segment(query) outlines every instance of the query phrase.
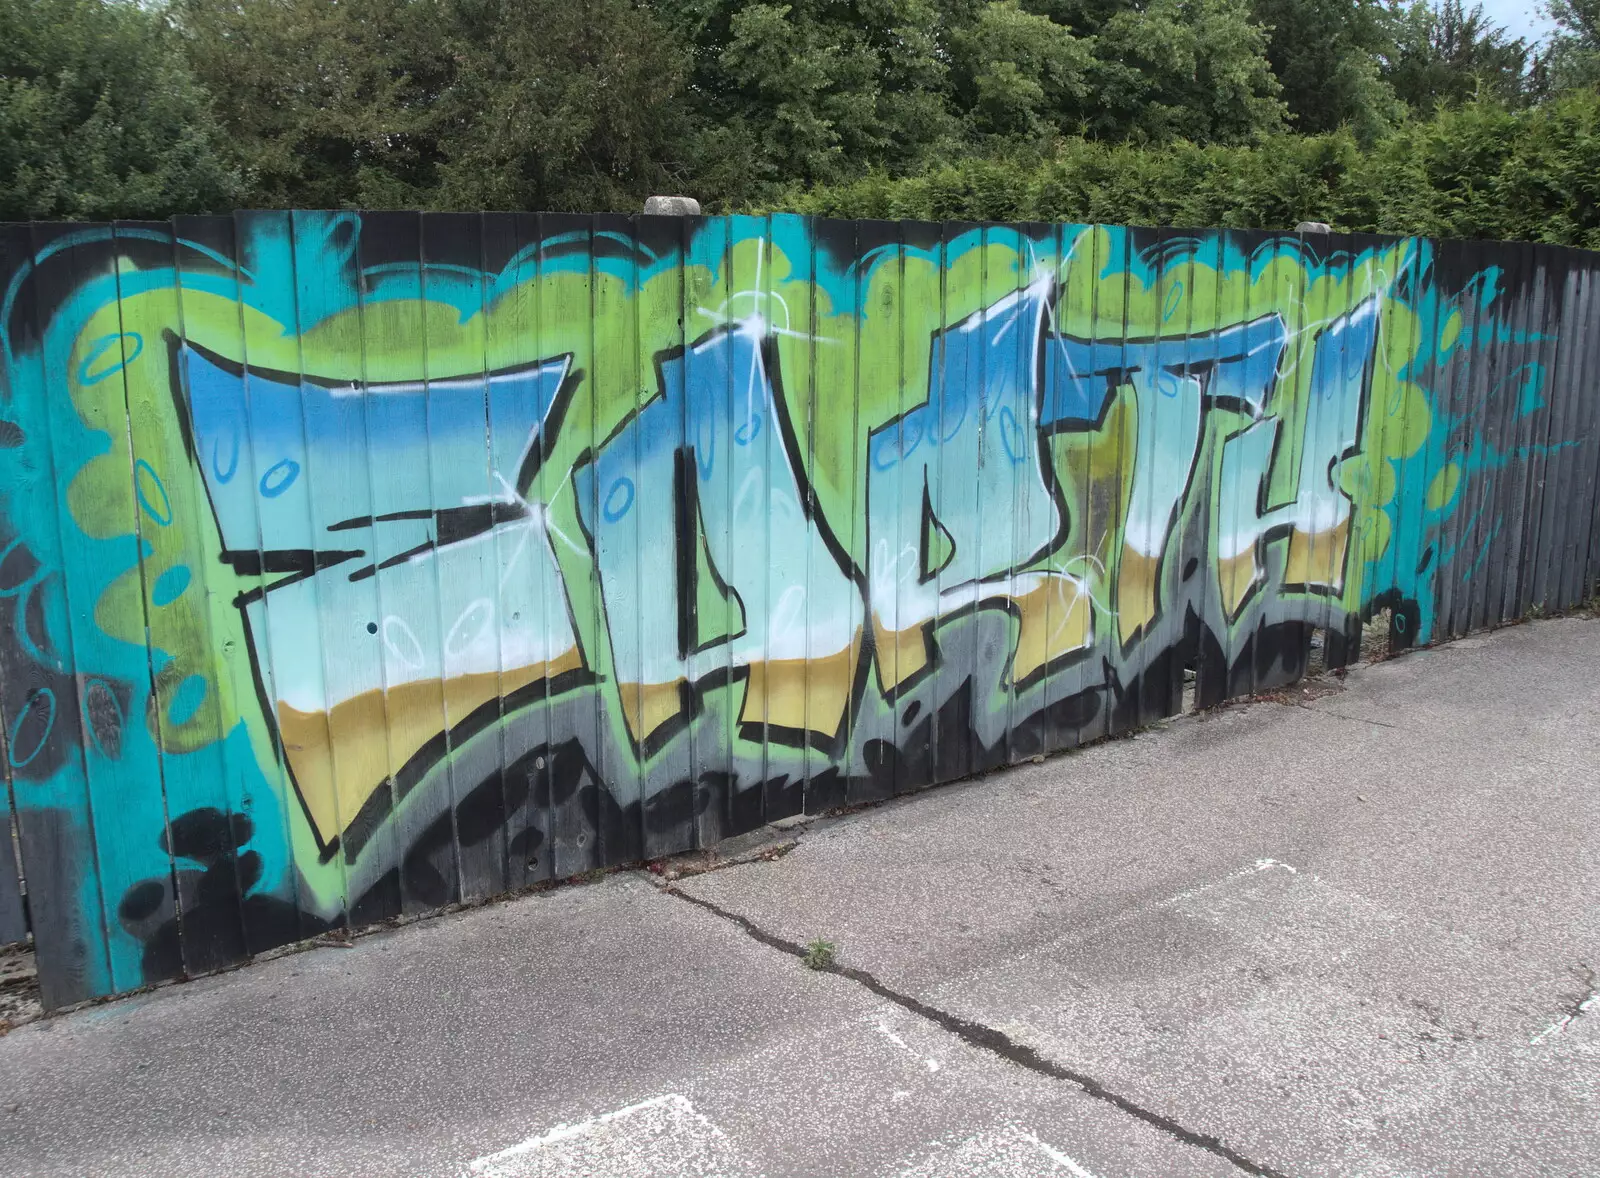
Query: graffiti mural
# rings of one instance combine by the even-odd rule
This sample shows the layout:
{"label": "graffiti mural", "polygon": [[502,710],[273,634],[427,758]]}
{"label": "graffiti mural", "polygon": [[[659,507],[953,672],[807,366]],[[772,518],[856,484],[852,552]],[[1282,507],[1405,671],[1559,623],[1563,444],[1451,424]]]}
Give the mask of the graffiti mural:
{"label": "graffiti mural", "polygon": [[56,1005],[222,966],[295,939],[705,844],[789,814],[869,801],[1061,749],[1351,661],[1374,615],[1398,648],[1587,599],[1595,581],[1592,326],[1599,312],[1590,254],[1544,247],[1114,227],[504,215],[263,213],[152,224],[4,227],[0,263],[0,752],[21,870],[0,862],[0,938],[34,932],[47,1002]]}

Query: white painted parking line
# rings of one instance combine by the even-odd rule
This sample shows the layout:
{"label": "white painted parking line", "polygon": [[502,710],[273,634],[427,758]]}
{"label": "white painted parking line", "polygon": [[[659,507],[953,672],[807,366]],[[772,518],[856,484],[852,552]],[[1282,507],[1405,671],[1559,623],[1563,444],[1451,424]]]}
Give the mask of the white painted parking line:
{"label": "white painted parking line", "polygon": [[980,1133],[940,1147],[912,1166],[896,1171],[895,1178],[1041,1178],[1052,1174],[1067,1175],[1071,1178],[1097,1178],[1094,1174],[1064,1152],[1045,1142],[1029,1130],[1014,1125]]}
{"label": "white painted parking line", "polygon": [[722,1178],[751,1178],[752,1172],[742,1165],[723,1132],[679,1094],[666,1094],[574,1124],[561,1124],[509,1148],[471,1161],[465,1174],[473,1178]]}
{"label": "white painted parking line", "polygon": [[941,1065],[935,1058],[922,1056],[903,1039],[891,1030],[886,1022],[879,1021],[876,1029],[891,1042],[920,1061],[931,1074],[939,1071]]}
{"label": "white painted parking line", "polygon": [[1592,991],[1568,1013],[1529,1040],[1529,1045],[1536,1045],[1546,1038],[1560,1034],[1577,1018],[1600,1004],[1600,991]]}

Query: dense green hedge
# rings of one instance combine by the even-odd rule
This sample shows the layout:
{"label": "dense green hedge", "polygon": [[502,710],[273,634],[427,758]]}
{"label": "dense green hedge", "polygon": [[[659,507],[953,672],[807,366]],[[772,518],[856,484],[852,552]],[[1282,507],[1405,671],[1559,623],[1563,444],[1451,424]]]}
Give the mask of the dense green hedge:
{"label": "dense green hedge", "polygon": [[1581,91],[1518,113],[1479,103],[1406,123],[1364,151],[1346,131],[1319,136],[1280,136],[1251,147],[1203,146],[1181,143],[1155,148],[1064,140],[1049,159],[966,159],[899,180],[877,172],[854,182],[795,192],[774,208],[845,217],[1096,222],[1151,225],[1287,228],[1302,220],[1327,221],[1338,230],[1540,241],[1600,248],[1600,92]]}

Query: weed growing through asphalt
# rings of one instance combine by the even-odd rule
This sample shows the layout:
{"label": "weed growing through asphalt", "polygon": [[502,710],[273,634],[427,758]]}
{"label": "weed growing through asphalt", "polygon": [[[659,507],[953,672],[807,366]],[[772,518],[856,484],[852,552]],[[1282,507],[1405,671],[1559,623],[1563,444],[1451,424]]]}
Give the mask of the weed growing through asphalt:
{"label": "weed growing through asphalt", "polygon": [[812,970],[825,970],[832,967],[836,960],[836,946],[833,942],[823,939],[814,939],[807,944],[803,960],[806,967]]}

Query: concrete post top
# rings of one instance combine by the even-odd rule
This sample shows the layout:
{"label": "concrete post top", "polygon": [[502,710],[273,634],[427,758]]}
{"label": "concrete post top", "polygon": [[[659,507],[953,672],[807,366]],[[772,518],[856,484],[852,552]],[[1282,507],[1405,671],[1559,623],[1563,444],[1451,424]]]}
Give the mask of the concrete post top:
{"label": "concrete post top", "polygon": [[644,208],[645,215],[686,216],[698,216],[701,211],[699,202],[692,197],[671,195],[657,195],[647,198]]}

